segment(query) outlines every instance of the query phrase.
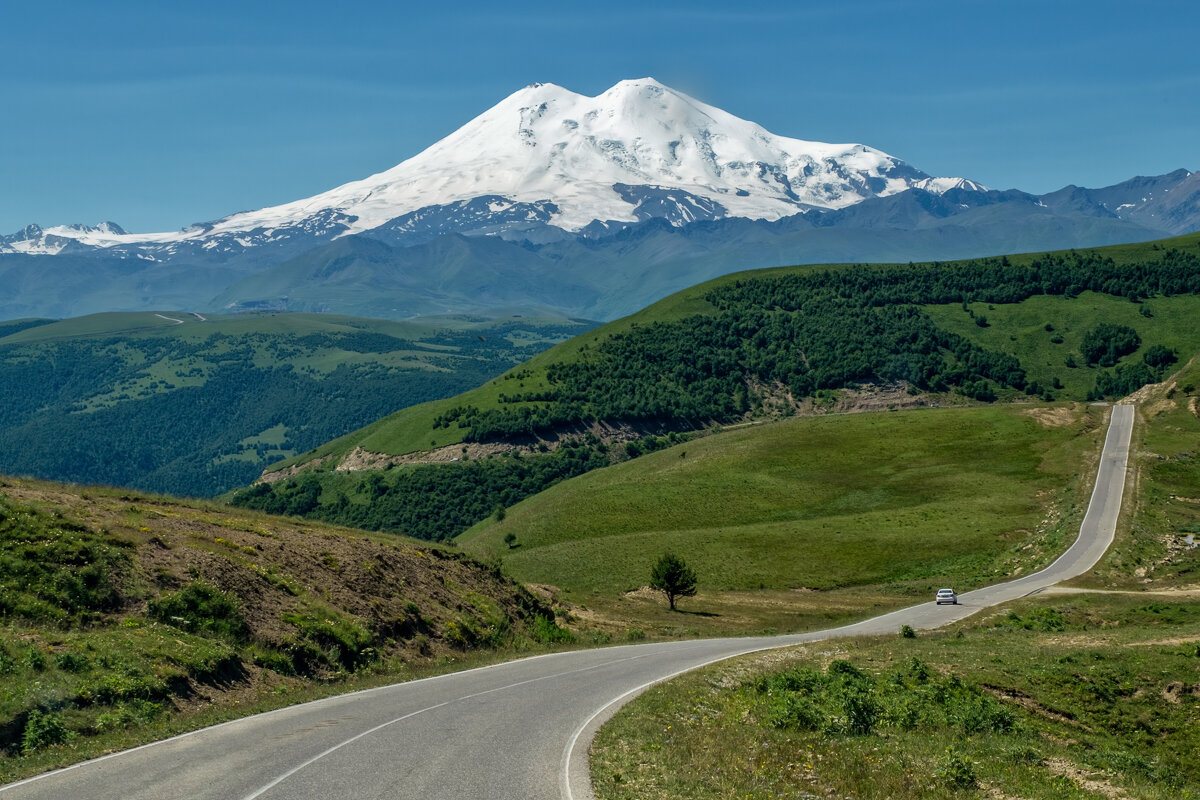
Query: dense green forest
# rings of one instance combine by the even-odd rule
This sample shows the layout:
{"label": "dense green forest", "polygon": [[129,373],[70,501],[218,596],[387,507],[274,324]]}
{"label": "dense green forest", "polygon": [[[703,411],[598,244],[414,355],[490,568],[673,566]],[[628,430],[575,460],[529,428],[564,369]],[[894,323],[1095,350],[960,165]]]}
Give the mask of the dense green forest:
{"label": "dense green forest", "polygon": [[[864,383],[902,381],[915,388],[937,392],[955,391],[981,401],[1018,393],[1055,399],[1054,387],[1035,384],[1014,356],[983,348],[966,337],[939,328],[921,306],[959,302],[966,312],[970,303],[1018,303],[1036,295],[1075,297],[1086,290],[1137,301],[1152,297],[1200,292],[1200,257],[1173,248],[1134,265],[1117,265],[1112,259],[1094,251],[1045,255],[1028,266],[1015,266],[1006,258],[975,260],[947,265],[867,266],[739,280],[711,290],[705,297],[718,311],[669,322],[656,322],[605,338],[574,361],[551,364],[546,371],[550,389],[502,395],[499,408],[457,407],[440,416],[435,425],[465,428],[468,441],[514,440],[589,420],[658,421],[666,428],[683,428],[734,420],[761,403],[764,391],[783,386],[796,398]],[[1084,361],[1110,367],[1141,344],[1135,331],[1100,325],[1085,343]],[[1092,397],[1120,395],[1156,378],[1171,359],[1100,373]],[[975,324],[987,327],[986,317],[979,316]]]}
{"label": "dense green forest", "polygon": [[403,407],[454,394],[483,382],[588,326],[569,322],[508,321],[482,327],[432,330],[410,339],[365,320],[328,323],[312,315],[315,322],[284,327],[269,317],[259,327],[250,322],[166,327],[152,332],[27,337],[55,326],[12,325],[11,334],[25,329],[25,336],[0,345],[0,375],[5,401],[0,406],[0,472],[83,483],[101,483],[190,496],[211,496],[251,482],[268,464],[323,443]]}
{"label": "dense green forest", "polygon": [[295,479],[269,484],[261,483],[235,493],[231,504],[277,514],[304,516],[363,529],[391,531],[426,540],[447,540],[492,514],[504,515],[504,509],[561,481],[604,466],[684,441],[686,436],[673,433],[663,437],[649,436],[612,448],[592,435],[567,439],[552,452],[524,457],[519,450],[509,450],[503,457],[392,470],[374,470],[349,478],[338,478],[327,473],[307,473]]}

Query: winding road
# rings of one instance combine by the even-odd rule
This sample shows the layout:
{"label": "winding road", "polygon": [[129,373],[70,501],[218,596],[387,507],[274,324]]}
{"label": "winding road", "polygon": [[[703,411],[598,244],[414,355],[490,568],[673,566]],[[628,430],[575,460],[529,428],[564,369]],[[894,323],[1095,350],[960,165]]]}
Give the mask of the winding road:
{"label": "winding road", "polygon": [[591,797],[586,751],[595,731],[615,710],[648,686],[696,667],[748,652],[837,637],[895,633],[903,624],[926,630],[964,618],[984,608],[1032,593],[1089,570],[1113,540],[1122,498],[1135,408],[1114,405],[1091,501],[1076,542],[1049,567],[1019,579],[960,595],[960,606],[938,606],[928,602],[840,628],[785,636],[655,643],[553,654],[331,698],[227,723],[0,787],[0,800],[39,798],[62,800],[201,798],[232,800],[421,798],[425,800],[489,798],[500,800],[584,800]]}

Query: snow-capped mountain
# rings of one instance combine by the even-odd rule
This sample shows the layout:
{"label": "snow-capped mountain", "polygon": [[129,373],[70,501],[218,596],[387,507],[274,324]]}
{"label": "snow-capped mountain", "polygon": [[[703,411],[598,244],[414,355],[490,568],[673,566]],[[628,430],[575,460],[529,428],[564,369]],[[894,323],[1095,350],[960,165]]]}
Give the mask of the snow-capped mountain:
{"label": "snow-capped mountain", "polygon": [[620,83],[592,98],[549,84],[535,84],[518,91],[421,153],[383,172],[292,203],[237,214],[167,233],[131,234],[112,223],[28,228],[0,239],[0,319],[42,316],[62,317],[109,310],[187,309],[213,311],[262,308],[325,311],[392,318],[524,306],[547,307],[590,319],[611,319],[706,278],[753,267],[825,262],[938,260],[1147,240],[1200,227],[1200,174],[1183,170],[1096,189],[1073,187],[1037,197],[1017,190],[994,191],[966,178],[933,176],[863,144],[830,144],[783,137],[647,78]]}
{"label": "snow-capped mountain", "polygon": [[[303,232],[331,237],[371,230],[404,217],[428,230],[433,210],[475,205],[448,227],[466,233],[495,233],[536,223],[575,233],[594,223],[631,223],[662,216],[678,226],[703,219],[738,217],[771,221],[809,209],[835,209],[916,187],[937,193],[953,187],[984,188],[959,178],[934,178],[881,151],[859,144],[830,144],[783,137],[647,78],[620,82],[597,97],[587,97],[552,84],[534,84],[516,92],[436,144],[391,169],[303,200],[230,216],[172,233],[128,234],[113,224],[29,229],[21,238],[0,240],[0,249],[30,253],[60,253],[67,240],[98,248],[135,247],[159,257],[195,247],[225,251],[265,244]],[[393,236],[406,223],[388,226]]]}
{"label": "snow-capped mountain", "polygon": [[35,223],[13,234],[0,237],[0,252],[17,252],[31,254],[57,254],[72,247],[81,245],[102,246],[101,242],[119,242],[128,235],[120,226],[112,222],[102,222],[96,226],[76,225],[55,226],[45,230]]}

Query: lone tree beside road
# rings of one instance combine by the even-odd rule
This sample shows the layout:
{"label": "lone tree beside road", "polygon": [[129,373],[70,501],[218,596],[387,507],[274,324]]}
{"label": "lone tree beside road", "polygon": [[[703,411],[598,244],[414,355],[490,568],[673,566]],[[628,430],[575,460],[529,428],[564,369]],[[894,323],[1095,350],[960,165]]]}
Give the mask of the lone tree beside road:
{"label": "lone tree beside road", "polygon": [[671,553],[665,553],[652,568],[650,587],[666,594],[671,610],[676,610],[676,597],[693,597],[696,593],[696,574],[688,567],[683,560]]}

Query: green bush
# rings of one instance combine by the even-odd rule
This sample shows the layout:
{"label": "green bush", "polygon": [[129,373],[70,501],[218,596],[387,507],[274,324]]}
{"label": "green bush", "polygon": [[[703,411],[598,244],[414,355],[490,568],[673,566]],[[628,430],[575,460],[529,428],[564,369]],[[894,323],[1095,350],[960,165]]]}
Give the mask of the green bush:
{"label": "green bush", "polygon": [[840,691],[841,716],[839,721],[844,732],[853,735],[866,735],[872,732],[879,717],[879,708],[869,687],[858,683],[850,683],[843,686]]}
{"label": "green bush", "polygon": [[97,731],[108,731],[122,729],[151,722],[162,713],[164,706],[160,703],[156,703],[143,699],[135,698],[130,700],[121,702],[110,709],[103,711],[97,716],[95,724]]}
{"label": "green bush", "polygon": [[79,673],[88,670],[91,666],[91,660],[86,656],[70,652],[63,652],[55,655],[54,659],[55,665],[58,669],[66,672]]}
{"label": "green bush", "polygon": [[952,746],[947,748],[944,754],[938,760],[935,772],[937,778],[955,788],[962,789],[974,788],[978,785],[974,762],[965,756],[959,753]]}
{"label": "green bush", "polygon": [[300,638],[292,642],[290,649],[293,654],[293,662],[300,674],[310,674],[316,667],[325,666],[354,670],[370,662],[375,656],[373,634],[357,622],[330,612],[324,613],[311,610],[302,614],[283,614],[283,620],[298,628]]}
{"label": "green bush", "polygon": [[1009,734],[1016,729],[1016,716],[1011,710],[978,687],[967,685],[955,675],[935,678],[928,666],[914,657],[906,667],[894,670],[881,681],[846,660],[834,660],[823,675],[808,667],[793,667],[771,675],[757,678],[752,685],[764,698],[763,716],[772,727],[802,730],[819,730],[829,734],[868,736],[883,728],[909,731],[920,729],[935,731],[957,729],[966,735],[986,733]]}
{"label": "green bush", "polygon": [[28,713],[21,740],[21,753],[26,755],[45,747],[64,743],[68,738],[68,732],[60,713],[34,709]]}
{"label": "green bush", "polygon": [[282,675],[296,675],[296,670],[292,659],[289,655],[273,650],[255,650],[252,655],[252,660],[255,665],[273,671]]}
{"label": "green bush", "polygon": [[242,639],[246,632],[245,623],[242,617],[239,601],[202,580],[195,580],[180,590],[151,601],[148,605],[149,615],[162,622],[193,633],[206,634],[234,640]]}
{"label": "green bush", "polygon": [[1016,724],[1016,716],[1012,711],[986,695],[979,695],[960,702],[954,710],[954,716],[959,728],[967,735],[982,733],[1011,733]]}
{"label": "green bush", "polygon": [[1004,619],[1003,624],[1010,628],[1042,632],[1056,632],[1065,630],[1067,621],[1060,612],[1052,608],[1032,608],[1023,618],[1014,611],[1010,611]]}
{"label": "green bush", "polygon": [[766,679],[761,689],[772,693],[781,692],[813,692],[818,690],[822,687],[823,681],[822,676],[816,671],[807,667],[794,667],[773,675]]}
{"label": "green bush", "polygon": [[792,693],[787,693],[773,698],[767,716],[768,723],[773,727],[786,729],[815,731],[824,728],[826,719],[811,699]]}
{"label": "green bush", "polygon": [[573,642],[575,638],[570,630],[559,627],[550,616],[538,615],[534,620],[532,634],[535,640],[544,644]]}

